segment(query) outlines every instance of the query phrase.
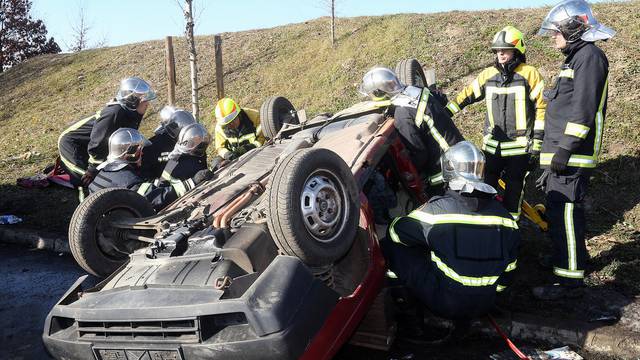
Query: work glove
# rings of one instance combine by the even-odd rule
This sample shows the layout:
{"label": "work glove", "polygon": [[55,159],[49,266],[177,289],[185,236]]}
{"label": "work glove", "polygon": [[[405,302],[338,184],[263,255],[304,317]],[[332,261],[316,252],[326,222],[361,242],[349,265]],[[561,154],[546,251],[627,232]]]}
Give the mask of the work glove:
{"label": "work glove", "polygon": [[436,88],[435,84],[432,85],[428,87],[430,91],[432,97],[435,98],[444,108],[448,103],[448,99],[445,93],[444,93],[440,90]]}
{"label": "work glove", "polygon": [[223,166],[226,161],[223,157],[219,156],[215,156],[211,163],[211,170],[215,172],[217,170]]}
{"label": "work glove", "polygon": [[225,160],[230,161],[236,158],[237,157],[235,153],[231,151],[227,151],[223,153],[222,158]]}
{"label": "work glove", "polygon": [[569,151],[563,148],[559,147],[555,154],[553,156],[551,160],[550,168],[554,173],[559,174],[565,171],[567,167],[567,164],[571,155]]}
{"label": "work glove", "polygon": [[251,144],[243,144],[239,149],[239,153],[244,154],[249,151],[255,148],[255,145]]}
{"label": "work glove", "polygon": [[532,172],[538,169],[540,160],[539,153],[537,154],[530,154],[530,157],[528,162],[527,169],[530,172]]}
{"label": "work glove", "polygon": [[547,180],[550,173],[549,169],[545,169],[541,176],[537,179],[535,185],[536,189],[540,191],[545,192]]}
{"label": "work glove", "polygon": [[195,185],[197,185],[205,181],[210,180],[213,178],[213,172],[207,169],[205,169],[198,171],[192,178],[192,179]]}
{"label": "work glove", "polygon": [[94,179],[98,172],[95,168],[89,167],[91,168],[87,169],[81,179],[82,185],[84,187],[88,187]]}

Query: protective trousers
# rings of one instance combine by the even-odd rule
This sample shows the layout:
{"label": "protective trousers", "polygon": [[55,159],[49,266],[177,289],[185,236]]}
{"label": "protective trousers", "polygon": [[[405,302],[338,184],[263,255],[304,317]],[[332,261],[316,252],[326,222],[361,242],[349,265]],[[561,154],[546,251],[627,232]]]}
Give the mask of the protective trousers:
{"label": "protective trousers", "polygon": [[498,190],[498,179],[502,178],[505,184],[503,200],[503,205],[516,221],[520,218],[521,206],[524,190],[524,183],[528,170],[530,154],[511,156],[503,156],[492,154],[489,152],[485,151],[486,160],[485,171],[485,182]]}
{"label": "protective trousers", "polygon": [[546,197],[546,213],[549,223],[549,232],[552,239],[554,251],[553,261],[554,273],[563,284],[581,284],[583,280],[585,267],[588,256],[585,240],[586,223],[584,209],[584,201],[587,191],[590,173],[588,169],[570,167],[561,175],[550,172],[547,178],[545,187]]}
{"label": "protective trousers", "polygon": [[449,289],[446,285],[441,283],[436,275],[436,271],[429,259],[428,251],[417,247],[409,247],[393,242],[387,237],[379,242],[389,269],[393,271],[403,285],[409,288],[414,295],[436,315],[449,319],[468,319],[486,313],[486,309],[491,307],[494,299],[491,297],[462,295]]}

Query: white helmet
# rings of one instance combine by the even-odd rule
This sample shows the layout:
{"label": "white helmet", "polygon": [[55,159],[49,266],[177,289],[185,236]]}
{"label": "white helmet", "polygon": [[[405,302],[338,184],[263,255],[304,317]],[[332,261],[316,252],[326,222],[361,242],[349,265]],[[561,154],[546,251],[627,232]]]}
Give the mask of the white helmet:
{"label": "white helmet", "polygon": [[380,100],[389,99],[403,90],[406,86],[402,84],[394,72],[388,68],[382,67],[374,67],[365,74],[359,87],[359,91],[362,95],[370,97],[373,100]]}
{"label": "white helmet", "polygon": [[538,33],[540,35],[547,35],[554,31],[560,32],[569,44],[579,39],[592,42],[598,40],[605,40],[614,36],[616,32],[612,29],[605,26],[597,21],[588,3],[583,0],[565,0],[553,7],[545,18]]}
{"label": "white helmet", "polygon": [[122,80],[118,91],[116,95],[116,100],[124,107],[129,110],[136,110],[141,101],[150,101],[156,99],[156,94],[152,89],[150,84],[138,77],[131,77]]}
{"label": "white helmet", "polygon": [[491,186],[484,182],[484,178],[485,156],[477,147],[470,142],[466,141],[462,141],[448,148],[441,157],[441,165],[444,182],[448,183],[450,189],[462,192],[470,193],[476,190],[494,195],[497,191]]}
{"label": "white helmet", "polygon": [[171,152],[170,157],[173,158],[182,154],[189,154],[199,156],[205,154],[207,148],[211,141],[211,136],[205,127],[199,123],[194,123],[184,127],[180,132],[178,139],[173,151]]}
{"label": "white helmet", "polygon": [[185,126],[196,123],[196,120],[192,114],[185,110],[179,109],[169,106],[165,106],[160,112],[161,121],[160,122],[160,126],[153,132],[158,133],[164,131],[173,139],[177,139],[181,131]]}
{"label": "white helmet", "polygon": [[151,144],[138,130],[130,128],[120,128],[111,134],[108,142],[109,152],[107,158],[107,160],[98,166],[99,170],[103,168],[114,171],[119,169],[129,164],[136,163],[141,159],[142,153],[142,148]]}

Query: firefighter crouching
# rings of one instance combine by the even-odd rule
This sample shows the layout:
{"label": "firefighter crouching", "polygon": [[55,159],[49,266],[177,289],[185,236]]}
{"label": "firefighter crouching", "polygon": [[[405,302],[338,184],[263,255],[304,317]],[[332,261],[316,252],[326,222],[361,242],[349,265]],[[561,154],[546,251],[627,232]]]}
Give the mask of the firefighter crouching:
{"label": "firefighter crouching", "polygon": [[457,95],[447,106],[450,112],[455,114],[468,105],[485,99],[487,110],[484,128],[483,149],[487,158],[485,181],[495,189],[498,185],[498,180],[504,170],[503,179],[506,185],[504,193],[503,204],[516,220],[519,220],[525,177],[530,168],[537,167],[537,157],[539,153],[543,134],[545,107],[542,94],[544,86],[543,78],[535,67],[526,64],[524,35],[513,26],[508,26],[495,34],[490,48],[496,53],[495,64],[483,70],[474,81]]}
{"label": "firefighter crouching", "polygon": [[70,175],[72,184],[80,189],[80,199],[85,198],[81,187],[87,187],[98,172],[97,166],[107,159],[108,151],[108,140],[111,134],[118,129],[123,127],[137,129],[151,101],[155,99],[156,95],[147,82],[137,77],[131,77],[121,81],[120,87],[114,100],[108,103],[105,108],[90,116],[76,122],[62,132],[58,140],[58,145],[61,162],[66,171]]}
{"label": "firefighter crouching", "polygon": [[150,178],[156,178],[160,177],[168,159],[168,155],[174,148],[181,130],[188,125],[196,123],[195,119],[191,113],[185,110],[174,108],[170,106],[165,106],[160,112],[161,119],[160,124],[154,131],[154,135],[149,140],[152,144],[145,147],[143,154],[142,167],[141,171],[144,176]]}
{"label": "firefighter crouching", "polygon": [[161,210],[179,197],[183,189],[189,189],[210,178],[212,174],[209,170],[202,170],[196,173],[192,178],[176,183],[149,181],[140,176],[140,169],[143,150],[144,146],[150,144],[138,130],[129,128],[120,128],[109,137],[109,153],[106,161],[97,166],[99,171],[94,180],[89,186],[90,194],[106,188],[125,188],[135,191],[146,198],[153,206],[156,211]]}
{"label": "firefighter crouching", "polygon": [[375,67],[364,75],[359,92],[375,101],[391,101],[390,111],[394,118],[394,125],[408,150],[411,158],[418,170],[426,176],[429,187],[429,193],[433,195],[442,192],[443,182],[440,161],[441,154],[452,145],[464,140],[445,108],[431,93],[428,88],[409,86],[402,84],[392,70],[382,67]]}
{"label": "firefighter crouching", "polygon": [[441,158],[443,178],[448,188],[443,196],[436,196],[407,216],[396,218],[388,230],[387,238],[380,242],[389,267],[403,284],[436,315],[451,319],[464,320],[484,315],[492,309],[497,292],[503,291],[508,284],[508,278],[516,267],[516,259],[520,237],[517,223],[494,197],[496,192],[494,188],[483,182],[485,159],[483,153],[469,142],[464,141],[450,147]]}
{"label": "firefighter crouching", "polygon": [[162,180],[174,183],[179,183],[192,177],[199,171],[207,169],[207,155],[206,151],[211,141],[211,137],[208,131],[202,124],[196,123],[186,126],[181,130],[174,148],[168,156],[168,161],[162,173]]}
{"label": "firefighter crouching", "polygon": [[545,91],[547,102],[544,131],[544,139],[539,163],[545,170],[538,183],[544,187],[546,195],[546,211],[554,250],[552,263],[557,282],[552,285],[533,288],[534,295],[541,299],[556,299],[570,294],[572,290],[583,285],[584,273],[588,255],[585,242],[586,224],[584,210],[584,201],[587,191],[591,170],[596,167],[601,148],[607,104],[608,74],[608,61],[603,51],[593,43],[598,40],[606,40],[612,37],[616,32],[597,22],[587,2],[579,0],[562,1],[552,9],[544,20],[539,33],[551,36],[555,47],[566,56],[553,89]]}
{"label": "firefighter crouching", "polygon": [[259,112],[255,110],[246,108],[241,108],[232,98],[224,98],[219,100],[214,111],[216,120],[214,135],[215,147],[217,154],[214,164],[218,164],[224,161],[228,161],[237,158],[250,150],[263,145],[265,141],[260,124]]}

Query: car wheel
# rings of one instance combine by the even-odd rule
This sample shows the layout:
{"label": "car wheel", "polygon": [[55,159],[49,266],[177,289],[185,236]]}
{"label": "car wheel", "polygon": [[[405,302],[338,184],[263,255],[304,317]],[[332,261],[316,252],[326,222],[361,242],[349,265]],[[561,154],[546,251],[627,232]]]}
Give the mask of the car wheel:
{"label": "car wheel", "polygon": [[294,108],[290,101],[284,97],[280,96],[275,96],[267,99],[262,105],[260,109],[260,117],[262,132],[267,139],[272,139],[278,134],[284,123],[298,124],[299,120]]}
{"label": "car wheel", "polygon": [[422,87],[427,87],[427,81],[423,70],[421,65],[417,59],[405,59],[398,62],[395,71],[398,78],[403,84],[411,86]]}
{"label": "car wheel", "polygon": [[358,187],[349,167],[335,152],[322,148],[311,148],[300,150],[286,157],[276,165],[267,191],[269,200],[268,215],[268,227],[278,247],[284,254],[297,257],[310,266],[321,266],[331,264],[346,254],[353,242],[359,221],[359,206]]}
{"label": "car wheel", "polygon": [[113,226],[113,222],[130,218],[141,218],[151,216],[155,213],[152,206],[144,197],[129,189],[110,188],[101,190],[87,197],[76,209],[71,220],[69,230],[69,243],[72,254],[80,266],[88,272],[96,276],[105,277],[127,262],[131,253],[137,249],[148,245],[148,243],[130,239],[128,236],[133,230],[124,229]]}

